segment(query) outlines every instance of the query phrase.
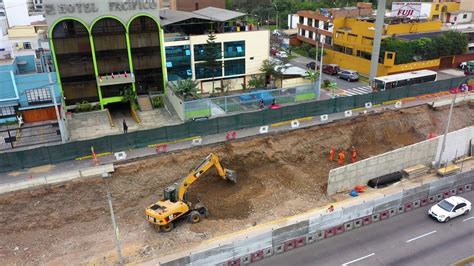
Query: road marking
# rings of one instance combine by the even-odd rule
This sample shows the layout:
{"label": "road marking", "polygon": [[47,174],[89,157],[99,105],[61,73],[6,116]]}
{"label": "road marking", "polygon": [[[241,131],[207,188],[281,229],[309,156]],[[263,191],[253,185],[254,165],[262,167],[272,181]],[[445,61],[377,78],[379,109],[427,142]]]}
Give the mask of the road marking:
{"label": "road marking", "polygon": [[474,219],[474,216],[467,218],[462,221],[465,222],[469,220]]}
{"label": "road marking", "polygon": [[406,241],[406,243],[409,243],[413,241],[429,235],[433,234],[437,232],[435,229],[434,231],[432,231],[428,233],[422,235],[411,239]]}
{"label": "road marking", "polygon": [[376,254],[374,253],[370,253],[372,254],[367,255],[351,261],[346,263],[342,264],[342,266],[345,266],[358,261],[365,259],[374,255]]}

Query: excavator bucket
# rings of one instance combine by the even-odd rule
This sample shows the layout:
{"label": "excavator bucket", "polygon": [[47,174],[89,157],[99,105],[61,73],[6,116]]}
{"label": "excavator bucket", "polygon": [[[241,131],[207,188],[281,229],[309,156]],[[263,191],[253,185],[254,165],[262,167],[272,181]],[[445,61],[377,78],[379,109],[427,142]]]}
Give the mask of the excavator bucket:
{"label": "excavator bucket", "polygon": [[237,181],[237,175],[235,171],[227,169],[225,169],[225,173],[226,173],[225,175],[226,179],[234,183],[238,182]]}

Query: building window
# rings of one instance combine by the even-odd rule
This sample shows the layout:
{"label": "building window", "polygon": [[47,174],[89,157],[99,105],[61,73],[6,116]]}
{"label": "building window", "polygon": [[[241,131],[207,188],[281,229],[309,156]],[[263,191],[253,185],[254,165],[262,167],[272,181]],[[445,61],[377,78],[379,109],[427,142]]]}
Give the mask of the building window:
{"label": "building window", "polygon": [[210,78],[214,77],[214,78],[218,77],[222,77],[222,69],[221,65],[217,66],[213,68],[206,66],[206,63],[197,63],[195,65],[196,79],[203,79]]}
{"label": "building window", "polygon": [[329,22],[324,22],[324,30],[329,30]]}
{"label": "building window", "polygon": [[313,19],[308,18],[307,24],[308,26],[312,26],[313,20]]}
{"label": "building window", "polygon": [[469,16],[467,14],[463,14],[463,19],[465,19]]}
{"label": "building window", "polygon": [[345,47],[345,54],[347,54],[352,55],[353,53],[353,49],[348,47]]}
{"label": "building window", "polygon": [[304,22],[304,18],[305,17],[301,16],[299,18],[299,24],[303,24]]}
{"label": "building window", "polygon": [[301,31],[301,35],[304,36],[306,35],[306,32],[303,28]]}
{"label": "building window", "polygon": [[316,25],[313,27],[318,28],[319,28],[319,20],[315,20],[314,24]]}
{"label": "building window", "polygon": [[352,34],[348,34],[348,41],[351,42],[356,42],[357,38],[357,35]]}
{"label": "building window", "polygon": [[308,31],[309,36],[307,36],[311,39],[313,39],[313,32],[312,31]]}
{"label": "building window", "polygon": [[[207,45],[212,45],[210,44],[201,44],[199,45],[194,45],[194,60],[197,61],[204,61],[207,59],[205,53],[205,49]],[[215,45],[219,47],[215,49],[219,49],[220,52],[221,47],[221,43],[215,43],[214,45]],[[223,56],[219,55],[221,56],[217,56],[217,58],[221,58]]]}
{"label": "building window", "polygon": [[363,57],[362,58],[370,60],[371,58],[371,54],[363,51],[358,50],[356,55],[359,57]]}
{"label": "building window", "polygon": [[29,42],[23,42],[23,48],[26,49],[32,49],[31,43]]}
{"label": "building window", "polygon": [[16,115],[16,112],[15,107],[11,106],[7,106],[9,107],[0,107],[0,118],[3,118],[12,117]]}
{"label": "building window", "polygon": [[27,90],[26,93],[28,104],[32,105],[37,104],[50,103],[52,102],[52,98],[50,90],[50,88],[38,88],[40,89],[35,89]]}
{"label": "building window", "polygon": [[189,45],[184,45],[180,46],[170,46],[165,48],[166,58],[166,64],[168,76],[168,80],[173,81],[177,80],[184,79],[192,78],[191,59],[191,51]]}
{"label": "building window", "polygon": [[370,45],[370,47],[373,43],[373,38],[363,37],[362,38],[362,44],[365,45]]}
{"label": "building window", "polygon": [[325,40],[325,44],[330,45],[332,44],[332,37],[326,36]]}
{"label": "building window", "polygon": [[244,57],[245,55],[245,41],[236,41],[234,42],[225,42],[224,45],[224,57],[227,58],[240,57]]}
{"label": "building window", "polygon": [[436,4],[435,7],[435,11],[438,11],[439,9],[439,4]]}
{"label": "building window", "polygon": [[245,59],[240,59],[236,60],[228,60],[224,62],[225,76],[229,76],[240,75],[245,74]]}

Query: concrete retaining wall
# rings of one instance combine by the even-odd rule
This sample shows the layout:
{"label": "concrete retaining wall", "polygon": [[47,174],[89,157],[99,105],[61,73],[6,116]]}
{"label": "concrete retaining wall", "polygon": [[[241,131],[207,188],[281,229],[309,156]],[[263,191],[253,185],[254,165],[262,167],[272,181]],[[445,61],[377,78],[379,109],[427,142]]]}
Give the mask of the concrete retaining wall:
{"label": "concrete retaining wall", "polygon": [[388,195],[376,192],[347,200],[338,204],[333,212],[327,213],[326,208],[312,211],[239,232],[222,239],[209,242],[195,249],[188,250],[183,254],[174,254],[151,263],[162,265],[243,265],[257,261],[332,237],[336,235],[381,221],[392,217],[435,202],[445,197],[471,191],[474,184],[474,170],[446,178],[440,179],[421,185],[410,183],[403,189]]}
{"label": "concrete retaining wall", "polygon": [[[351,189],[358,185],[365,185],[371,179],[402,170],[417,164],[430,165],[440,157],[443,135],[436,138],[411,145],[373,157],[348,165],[334,169],[329,172],[327,192],[329,195]],[[445,152],[443,153],[442,162],[451,161],[457,157],[469,154],[470,140],[474,138],[474,127],[469,127],[448,134],[445,147]]]}

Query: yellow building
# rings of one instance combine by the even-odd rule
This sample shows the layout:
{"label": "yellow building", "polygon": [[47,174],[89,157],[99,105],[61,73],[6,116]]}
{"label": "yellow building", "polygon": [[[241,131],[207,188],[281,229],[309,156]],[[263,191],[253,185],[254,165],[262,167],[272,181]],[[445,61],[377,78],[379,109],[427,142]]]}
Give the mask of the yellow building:
{"label": "yellow building", "polygon": [[[327,50],[327,55],[324,59],[325,63],[331,63],[340,65],[343,69],[352,69],[367,75],[370,71],[370,62],[373,45],[373,40],[375,32],[375,18],[370,17],[364,18],[338,18],[334,19],[333,45],[331,50]],[[437,20],[412,20],[408,18],[399,18],[390,17],[385,19],[385,24],[383,30],[383,38],[408,34],[440,32],[442,27],[441,21]],[[379,65],[378,76],[425,68],[433,68],[439,65],[439,60],[434,60],[409,64],[399,65],[394,65],[396,53],[386,53],[384,63]]]}

